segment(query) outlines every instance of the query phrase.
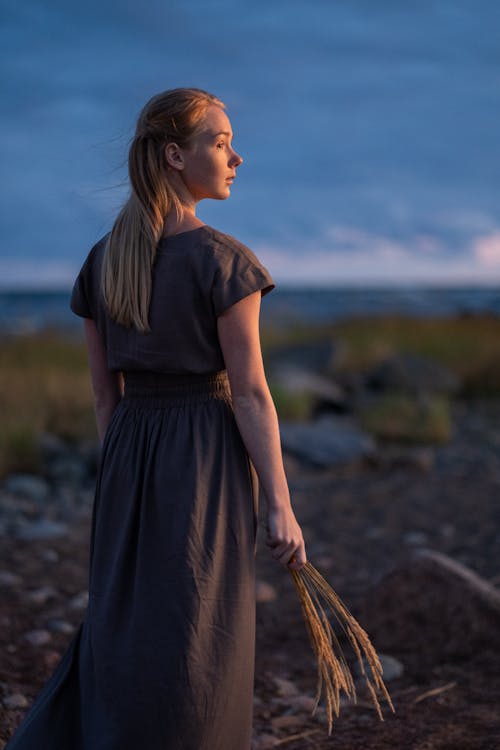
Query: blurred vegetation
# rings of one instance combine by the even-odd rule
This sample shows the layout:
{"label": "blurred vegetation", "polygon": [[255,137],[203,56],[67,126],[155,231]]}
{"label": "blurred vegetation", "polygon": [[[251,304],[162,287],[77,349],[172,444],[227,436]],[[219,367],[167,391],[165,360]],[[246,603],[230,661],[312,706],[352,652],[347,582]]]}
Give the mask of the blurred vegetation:
{"label": "blurred vegetation", "polygon": [[409,443],[439,443],[446,442],[450,437],[452,428],[449,403],[447,399],[440,397],[428,397],[424,399],[416,399],[400,394],[388,394],[377,399],[373,404],[362,409],[359,415],[361,426],[376,437],[385,440]]}
{"label": "blurred vegetation", "polygon": [[0,342],[0,411],[2,415],[0,426],[0,475],[6,474],[10,471],[33,470],[39,469],[40,460],[38,438],[42,432],[52,432],[70,440],[96,436],[93,402],[84,344],[51,332],[41,334],[3,338]]}
{"label": "blurred vegetation", "polygon": [[291,392],[287,390],[280,384],[270,379],[269,386],[276,408],[279,418],[291,421],[303,421],[309,419],[312,415],[315,400],[314,396],[306,391],[297,391]]}
{"label": "blurred vegetation", "polygon": [[[40,334],[4,337],[0,342],[0,475],[19,470],[35,471],[40,467],[39,434],[49,431],[69,440],[97,437],[86,351],[83,341],[48,331]],[[500,397],[500,319],[486,315],[454,318],[413,319],[397,316],[353,319],[328,326],[297,325],[277,330],[263,329],[264,354],[295,344],[330,341],[339,344],[335,367],[340,372],[363,372],[391,354],[404,351],[428,357],[446,366],[458,376],[462,385],[460,396],[469,397],[483,396]],[[387,395],[363,410],[360,416],[365,427],[382,438],[406,440],[445,440],[450,430],[449,406],[441,398],[419,403],[401,396]],[[308,419],[313,411],[313,397],[305,392],[289,393],[271,379],[270,384],[279,416],[284,419]]]}
{"label": "blurred vegetation", "polygon": [[447,367],[457,375],[462,385],[461,395],[469,397],[476,396],[500,396],[500,318],[486,314],[447,318],[430,318],[418,319],[402,316],[389,316],[365,318],[354,318],[334,324],[313,326],[298,325],[276,330],[271,329],[263,331],[263,345],[265,353],[273,349],[294,345],[328,340],[341,344],[335,368],[340,372],[364,372],[387,357],[398,352],[405,352],[427,357]]}

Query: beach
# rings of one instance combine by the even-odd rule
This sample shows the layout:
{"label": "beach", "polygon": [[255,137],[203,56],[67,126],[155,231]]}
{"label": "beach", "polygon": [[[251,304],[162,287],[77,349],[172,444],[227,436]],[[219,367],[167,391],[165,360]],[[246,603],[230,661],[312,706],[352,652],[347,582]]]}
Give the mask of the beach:
{"label": "beach", "polygon": [[[383,663],[384,677],[396,710],[394,714],[382,703],[384,722],[379,720],[360,679],[356,706],[345,702],[329,738],[323,701],[312,716],[317,671],[290,573],[273,561],[264,543],[264,503],[261,497],[257,557],[257,639],[253,750],[310,748],[428,750],[493,750],[500,745],[499,570],[500,412],[500,319],[490,314],[412,319],[406,316],[358,317],[332,323],[273,325],[263,329],[266,368],[279,412],[286,469],[297,517],[303,527],[308,556],[367,631]],[[3,338],[0,348],[3,384],[18,400],[4,419],[2,478],[0,484],[0,580],[2,607],[0,674],[0,747],[58,662],[83,617],[87,601],[88,542],[98,450],[83,343],[77,337],[47,332]],[[13,427],[21,422],[34,428],[22,441]],[[356,675],[355,659],[344,642],[346,655]],[[9,441],[5,436],[9,423],[13,430]]]}

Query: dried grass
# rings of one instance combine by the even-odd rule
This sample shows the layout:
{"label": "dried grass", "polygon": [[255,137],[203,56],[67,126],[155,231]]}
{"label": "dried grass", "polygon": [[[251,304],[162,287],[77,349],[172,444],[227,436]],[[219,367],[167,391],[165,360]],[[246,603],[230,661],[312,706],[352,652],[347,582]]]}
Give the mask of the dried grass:
{"label": "dried grass", "polygon": [[318,672],[317,688],[314,707],[312,713],[316,712],[323,690],[325,695],[326,711],[328,722],[328,734],[331,734],[334,714],[338,719],[340,708],[340,696],[342,690],[354,704],[357,699],[354,681],[340,644],[328,617],[327,612],[331,614],[342,630],[354,651],[378,716],[383,720],[379,697],[387,701],[392,711],[396,711],[382,678],[382,666],[367,634],[352,615],[335,592],[311,563],[307,562],[299,571],[289,569],[298,592],[306,626],[313,650],[317,658]]}

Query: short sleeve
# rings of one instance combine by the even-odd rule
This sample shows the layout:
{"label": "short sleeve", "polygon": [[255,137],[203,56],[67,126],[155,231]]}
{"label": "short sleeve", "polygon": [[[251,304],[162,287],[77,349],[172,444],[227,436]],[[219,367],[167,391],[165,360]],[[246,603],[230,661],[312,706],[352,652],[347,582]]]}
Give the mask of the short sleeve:
{"label": "short sleeve", "polygon": [[85,318],[96,318],[98,313],[97,306],[97,299],[98,295],[100,262],[102,259],[102,251],[104,247],[105,237],[92,247],[74,283],[70,300],[70,308],[75,314]]}
{"label": "short sleeve", "polygon": [[276,287],[270,274],[250,249],[235,240],[231,242],[225,243],[217,255],[217,263],[212,292],[212,297],[215,314],[218,316],[231,306],[245,297],[260,290],[263,296]]}
{"label": "short sleeve", "polygon": [[70,309],[77,315],[87,318],[92,318],[88,297],[87,287],[84,269],[84,266],[77,277],[72,290],[70,301]]}

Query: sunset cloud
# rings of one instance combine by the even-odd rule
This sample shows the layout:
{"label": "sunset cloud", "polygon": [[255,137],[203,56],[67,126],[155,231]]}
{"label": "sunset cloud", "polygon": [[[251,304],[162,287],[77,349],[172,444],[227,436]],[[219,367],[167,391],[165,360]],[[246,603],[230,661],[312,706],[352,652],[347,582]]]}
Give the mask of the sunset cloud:
{"label": "sunset cloud", "polygon": [[473,244],[473,252],[479,263],[487,268],[500,270],[500,230],[494,234],[478,237]]}

